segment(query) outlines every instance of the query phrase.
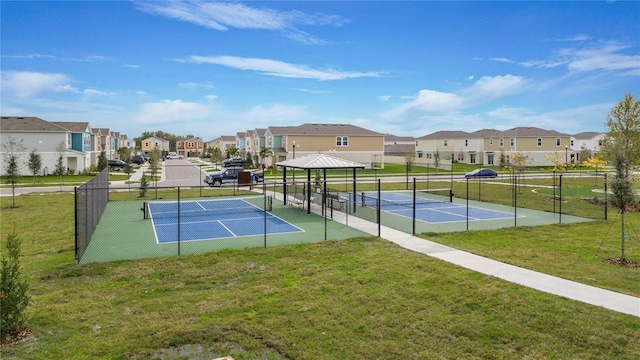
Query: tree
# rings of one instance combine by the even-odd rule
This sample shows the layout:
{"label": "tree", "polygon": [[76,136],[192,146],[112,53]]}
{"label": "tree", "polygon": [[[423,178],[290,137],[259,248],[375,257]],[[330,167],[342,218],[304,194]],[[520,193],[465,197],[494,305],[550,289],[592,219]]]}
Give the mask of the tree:
{"label": "tree", "polygon": [[62,175],[64,175],[66,171],[65,172],[64,163],[64,153],[66,149],[66,146],[64,142],[59,142],[56,148],[56,150],[58,155],[55,167],[54,173],[52,174],[61,176],[61,182],[62,180]]}
{"label": "tree", "polygon": [[261,160],[260,161],[260,162],[263,167],[263,169],[266,165],[266,158],[273,155],[273,151],[270,148],[266,147],[262,147],[260,150],[259,155]]}
{"label": "tree", "polygon": [[[524,178],[524,171],[529,163],[532,161],[530,156],[523,154],[519,152],[516,152],[511,155],[511,160],[508,166],[511,170],[515,176],[520,175],[523,180]],[[520,189],[515,189],[518,191]]]}
{"label": "tree", "polygon": [[131,157],[131,149],[128,147],[121,147],[117,149],[117,151],[119,159],[125,162],[130,163]]}
{"label": "tree", "polygon": [[234,157],[238,154],[239,150],[234,146],[233,146],[227,150],[227,157]]}
{"label": "tree", "polygon": [[413,152],[407,152],[404,156],[406,167],[407,172],[411,171],[413,165],[415,160],[415,153]]}
{"label": "tree", "polygon": [[441,158],[440,159],[440,154],[438,149],[436,149],[436,151],[434,155],[434,167],[437,168],[439,167]]}
{"label": "tree", "polygon": [[6,245],[6,251],[3,251],[0,266],[0,335],[1,339],[8,339],[14,333],[25,325],[26,321],[26,311],[30,303],[30,297],[28,294],[28,283],[22,277],[22,270],[20,264],[21,246],[21,242],[16,233],[14,224],[13,232],[8,235]]}
{"label": "tree", "polygon": [[38,174],[42,166],[42,160],[41,155],[37,152],[38,151],[34,148],[29,155],[28,166],[30,171],[33,176],[33,183],[35,183],[37,174]]}
{"label": "tree", "polygon": [[549,153],[545,155],[545,159],[552,163],[553,165],[553,171],[565,171],[567,167],[567,163],[565,160],[565,156],[559,152],[555,150],[554,149],[553,153]]}
{"label": "tree", "polygon": [[627,208],[633,205],[636,201],[632,186],[632,174],[633,166],[640,164],[640,100],[636,100],[629,92],[623,100],[614,107],[608,115],[606,124],[609,130],[604,136],[601,151],[603,155],[615,168],[615,177],[611,180],[612,204],[617,208],[621,215],[621,259],[625,261],[625,215]]}
{"label": "tree", "polygon": [[6,142],[1,145],[4,151],[5,168],[7,183],[10,183],[12,187],[12,207],[16,207],[15,198],[15,185],[19,178],[20,173],[19,166],[19,162],[21,155],[25,150],[22,139],[18,141],[15,137],[8,136]]}
{"label": "tree", "polygon": [[97,168],[98,172],[100,172],[108,167],[108,161],[106,156],[106,152],[103,150],[102,150],[98,158],[98,163]]}

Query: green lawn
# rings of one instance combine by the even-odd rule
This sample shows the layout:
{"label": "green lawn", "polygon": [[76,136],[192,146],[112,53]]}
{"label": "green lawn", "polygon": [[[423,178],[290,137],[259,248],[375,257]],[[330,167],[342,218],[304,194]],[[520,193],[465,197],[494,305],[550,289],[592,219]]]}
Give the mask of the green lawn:
{"label": "green lawn", "polygon": [[[640,319],[539,292],[470,271],[404,249],[375,237],[290,246],[223,251],[205,254],[74,266],[73,197],[67,194],[24,195],[17,198],[18,208],[9,208],[10,198],[0,198],[2,245],[15,223],[17,235],[23,240],[22,262],[33,299],[28,321],[35,335],[26,342],[0,350],[1,359],[81,359],[214,358],[229,354],[235,359],[495,359],[505,358],[636,359],[640,356]],[[526,267],[612,289],[638,296],[640,269],[624,269],[601,263],[601,256],[616,256],[615,246],[598,245],[615,239],[620,220],[583,224],[426,236],[431,239]],[[635,256],[639,254],[636,229],[633,247]],[[629,221],[637,227],[640,219],[635,213]]]}

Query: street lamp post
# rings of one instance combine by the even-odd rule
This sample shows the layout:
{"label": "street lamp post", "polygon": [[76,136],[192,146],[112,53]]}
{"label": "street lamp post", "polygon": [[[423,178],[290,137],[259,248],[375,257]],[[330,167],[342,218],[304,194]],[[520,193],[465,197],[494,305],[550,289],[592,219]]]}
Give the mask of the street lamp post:
{"label": "street lamp post", "polygon": [[569,146],[565,145],[565,166],[567,172],[568,170],[568,147]]}

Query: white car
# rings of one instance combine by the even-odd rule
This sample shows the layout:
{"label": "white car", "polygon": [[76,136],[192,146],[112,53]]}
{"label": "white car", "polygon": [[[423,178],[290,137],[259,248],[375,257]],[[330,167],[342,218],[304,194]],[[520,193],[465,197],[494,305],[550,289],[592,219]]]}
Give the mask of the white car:
{"label": "white car", "polygon": [[173,153],[168,154],[165,158],[166,159],[183,159],[183,157],[184,156]]}

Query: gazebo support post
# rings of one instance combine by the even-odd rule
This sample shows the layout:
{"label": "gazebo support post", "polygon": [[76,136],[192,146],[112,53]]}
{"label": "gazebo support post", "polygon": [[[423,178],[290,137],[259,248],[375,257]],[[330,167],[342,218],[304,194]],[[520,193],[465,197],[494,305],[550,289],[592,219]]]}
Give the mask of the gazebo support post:
{"label": "gazebo support post", "polygon": [[307,213],[310,214],[311,196],[311,169],[307,169]]}
{"label": "gazebo support post", "polygon": [[352,168],[353,176],[353,192],[354,196],[353,211],[355,213],[357,208],[357,204],[356,206],[357,201],[357,197],[356,180],[356,167]]}
{"label": "gazebo support post", "polygon": [[284,186],[283,191],[284,197],[283,204],[286,205],[287,203],[287,168],[285,165],[283,168],[283,184]]}

